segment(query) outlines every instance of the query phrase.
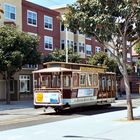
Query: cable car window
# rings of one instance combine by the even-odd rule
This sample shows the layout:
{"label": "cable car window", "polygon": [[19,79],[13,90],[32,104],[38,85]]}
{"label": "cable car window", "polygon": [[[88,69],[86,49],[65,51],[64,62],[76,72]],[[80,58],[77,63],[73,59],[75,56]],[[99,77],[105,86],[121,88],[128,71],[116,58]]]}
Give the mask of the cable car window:
{"label": "cable car window", "polygon": [[80,84],[81,86],[85,86],[86,84],[86,74],[80,74]]}
{"label": "cable car window", "polygon": [[92,86],[92,80],[93,82],[92,78],[92,74],[88,74],[87,77],[87,86]]}
{"label": "cable car window", "polygon": [[106,77],[102,77],[102,90],[105,91],[106,87]]}
{"label": "cable car window", "polygon": [[73,85],[74,87],[78,87],[79,85],[79,74],[77,73],[73,73]]}
{"label": "cable car window", "polygon": [[97,74],[93,74],[93,86],[97,86],[98,84],[98,75]]}
{"label": "cable car window", "polygon": [[41,87],[44,88],[50,88],[51,86],[51,75],[43,75],[41,79]]}
{"label": "cable car window", "polygon": [[71,76],[67,75],[64,75],[63,78],[63,83],[64,87],[70,87],[71,85]]}
{"label": "cable car window", "polygon": [[108,86],[108,91],[112,90],[111,89],[111,80],[109,75],[108,78],[108,84],[107,82]]}
{"label": "cable car window", "polygon": [[37,80],[34,80],[34,88],[38,88]]}
{"label": "cable car window", "polygon": [[60,75],[54,73],[52,77],[52,87],[55,88],[60,87]]}

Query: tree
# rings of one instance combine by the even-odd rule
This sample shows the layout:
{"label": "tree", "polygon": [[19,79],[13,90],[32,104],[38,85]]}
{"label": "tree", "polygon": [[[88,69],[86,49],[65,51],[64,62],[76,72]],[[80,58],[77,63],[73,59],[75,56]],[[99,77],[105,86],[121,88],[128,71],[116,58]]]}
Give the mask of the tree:
{"label": "tree", "polygon": [[[64,54],[66,54],[64,50],[56,49],[51,53],[50,53],[46,56],[44,58],[44,62],[57,61],[61,62],[65,62],[66,60],[66,55]],[[68,52],[68,61],[74,63],[79,63],[81,60],[79,55],[75,52],[74,53],[72,49],[69,49]]]}
{"label": "tree", "polygon": [[97,53],[96,54],[89,57],[87,63],[93,65],[102,65],[107,67],[107,71],[114,72],[115,72],[119,73],[117,65],[117,61],[116,63],[115,59],[109,58],[108,56],[105,52],[101,51]]}
{"label": "tree", "polygon": [[136,51],[136,53],[140,54],[140,42],[139,42],[134,46],[134,50]]}
{"label": "tree", "polygon": [[[128,120],[133,120],[133,113],[131,96],[130,92],[130,88],[127,70],[126,65],[127,52],[129,52],[132,47],[140,40],[140,1],[138,0],[85,0],[77,0],[77,2],[69,7],[69,11],[67,15],[66,14],[67,24],[68,24],[70,29],[72,30],[76,30],[78,29],[82,32],[91,35],[96,36],[96,39],[100,42],[102,46],[108,49],[114,56],[117,61],[117,63],[122,74],[124,79],[124,83],[126,92],[127,104],[127,116]],[[129,45],[127,45],[128,43],[129,41]]]}
{"label": "tree", "polygon": [[1,18],[1,14],[5,13],[4,12],[0,7],[0,20]]}
{"label": "tree", "polygon": [[10,104],[10,95],[9,91],[10,85],[10,78],[18,71],[20,71],[25,64],[35,64],[39,63],[40,59],[40,56],[38,52],[37,53],[37,48],[39,41],[34,35],[34,37],[26,33],[18,31],[15,26],[10,26],[4,25],[0,27],[0,72],[3,76],[3,77],[6,81],[6,100],[7,104]]}

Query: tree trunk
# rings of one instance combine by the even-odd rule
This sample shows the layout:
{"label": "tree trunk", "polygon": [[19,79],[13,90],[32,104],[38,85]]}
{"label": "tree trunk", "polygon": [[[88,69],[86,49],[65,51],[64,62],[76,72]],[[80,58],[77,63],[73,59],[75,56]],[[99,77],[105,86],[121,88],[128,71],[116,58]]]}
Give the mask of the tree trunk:
{"label": "tree trunk", "polygon": [[124,72],[123,79],[124,77],[124,82],[126,94],[127,108],[127,119],[130,120],[134,120],[133,113],[132,102],[131,97],[130,86],[128,77],[127,72]]}
{"label": "tree trunk", "polygon": [[10,75],[9,77],[6,71],[5,75],[6,85],[6,104],[10,104]]}

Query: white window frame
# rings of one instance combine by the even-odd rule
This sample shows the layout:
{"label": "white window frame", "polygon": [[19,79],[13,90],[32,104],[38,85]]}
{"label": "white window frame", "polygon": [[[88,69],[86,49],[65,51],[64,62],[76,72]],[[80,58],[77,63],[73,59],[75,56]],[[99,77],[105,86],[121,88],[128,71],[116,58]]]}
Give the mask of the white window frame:
{"label": "white window frame", "polygon": [[131,62],[131,54],[129,53],[127,53],[127,62]]}
{"label": "white window frame", "polygon": [[[27,10],[27,23],[28,25],[37,27],[37,12],[31,11],[32,10]],[[36,15],[36,19],[34,20],[36,20],[36,24],[29,23],[28,20],[28,16],[29,18],[28,14],[29,12]],[[32,17],[32,19],[33,19],[33,18]]]}
{"label": "white window frame", "polygon": [[[64,41],[62,38],[61,43],[61,49],[64,50],[65,50],[65,39]],[[64,48],[62,47],[63,45],[64,47]]]}
{"label": "white window frame", "polygon": [[80,42],[79,43],[79,52],[81,53],[85,53],[85,44]]}
{"label": "white window frame", "polygon": [[[20,90],[20,92],[30,92],[30,80],[31,80],[31,78],[30,75],[21,75],[19,76],[19,81],[20,81],[20,89],[19,90]],[[27,86],[27,90],[24,90],[21,88],[21,81],[23,81],[26,82],[29,81],[29,90]],[[27,84],[27,83],[26,84]],[[28,86],[28,85],[27,85]]]}
{"label": "white window frame", "polygon": [[[6,3],[4,3],[4,15],[5,19],[10,19],[8,20],[16,21],[16,6]],[[10,15],[12,13],[11,8],[14,8],[15,9],[15,13],[12,14],[15,14],[15,19],[12,19]],[[9,16],[7,18],[6,13],[6,6],[9,6],[10,7],[10,11],[7,11]]]}
{"label": "white window frame", "polygon": [[95,48],[95,52],[97,53],[101,51],[101,47],[97,46]]}
{"label": "white window frame", "polygon": [[[51,30],[52,32],[53,28],[53,18],[49,16],[44,15],[44,28],[48,30]],[[52,28],[51,28],[47,27],[49,28],[45,27],[45,23],[51,24]]]}
{"label": "white window frame", "polygon": [[37,36],[37,33],[29,32],[28,33],[28,34],[34,37],[35,36]]}
{"label": "white window frame", "polygon": [[87,40],[91,40],[91,36],[90,36],[86,34],[85,37]]}
{"label": "white window frame", "polygon": [[[44,36],[44,49],[46,50],[53,50],[53,37],[48,36]],[[47,43],[52,45],[52,48],[50,49],[51,48],[46,48],[45,45]]]}
{"label": "white window frame", "polygon": [[[86,55],[91,55],[92,53],[92,46],[87,44],[86,45]],[[89,52],[91,53],[88,53]]]}

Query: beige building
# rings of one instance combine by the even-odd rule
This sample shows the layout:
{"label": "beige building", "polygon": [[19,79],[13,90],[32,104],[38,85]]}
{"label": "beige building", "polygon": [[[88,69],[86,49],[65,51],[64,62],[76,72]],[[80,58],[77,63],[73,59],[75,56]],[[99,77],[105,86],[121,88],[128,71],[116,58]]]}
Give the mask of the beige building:
{"label": "beige building", "polygon": [[[23,98],[29,97],[30,95],[24,93],[30,93],[32,90],[32,85],[31,81],[32,77],[32,70],[35,68],[31,66],[31,68],[23,68],[21,72],[16,73],[11,79],[10,84],[10,90],[11,100],[19,100]],[[4,14],[1,14],[1,16],[0,25],[7,24],[12,24],[16,25],[18,29],[22,31],[22,0],[0,0],[0,7],[4,12]],[[6,98],[6,83],[1,74],[0,77],[0,100],[5,100]]]}
{"label": "beige building", "polygon": [[[81,58],[85,59],[86,57],[91,55],[93,52],[94,51],[93,47],[93,43],[92,39],[94,38],[86,37],[87,36],[82,34],[78,31],[74,33],[72,32],[66,27],[62,24],[61,25],[61,45],[60,43],[61,49],[65,49],[65,46],[72,47],[73,47],[75,52],[79,52],[78,53],[81,57]],[[53,7],[52,9],[57,11],[61,13],[61,16],[62,20],[65,20],[65,16],[64,15],[68,10],[67,5],[62,5],[64,6],[57,7]]]}
{"label": "beige building", "polygon": [[18,0],[18,3],[17,0],[1,0],[0,3],[2,10],[3,8],[4,14],[1,15],[0,25],[1,23],[1,25],[5,23],[9,23],[9,22],[11,23],[12,22],[16,24],[21,31],[22,29],[22,0]]}

